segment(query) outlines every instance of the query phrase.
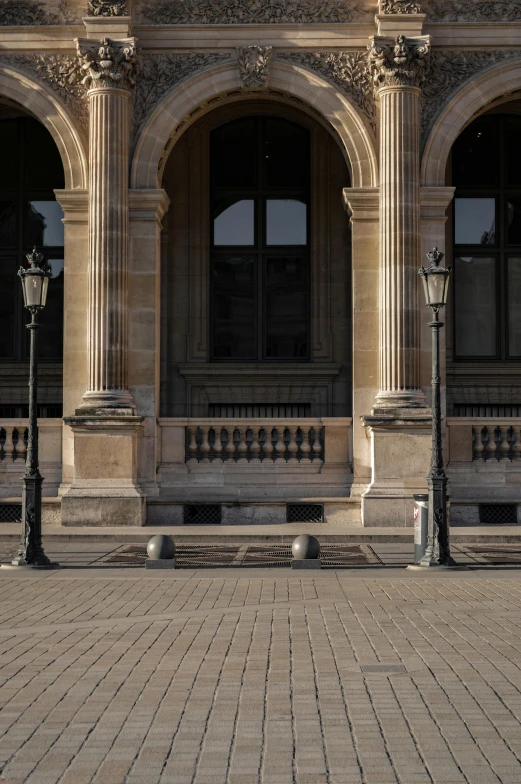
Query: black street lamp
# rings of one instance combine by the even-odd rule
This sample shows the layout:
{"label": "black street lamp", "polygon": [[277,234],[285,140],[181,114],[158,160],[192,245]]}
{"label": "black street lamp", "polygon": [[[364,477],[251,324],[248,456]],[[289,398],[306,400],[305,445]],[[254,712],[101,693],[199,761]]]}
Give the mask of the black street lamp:
{"label": "black street lamp", "polygon": [[423,281],[426,303],[433,311],[434,320],[428,324],[432,330],[432,440],[431,469],[427,478],[429,507],[428,516],[428,539],[426,551],[419,564],[420,568],[446,568],[457,566],[450,553],[449,534],[447,515],[447,477],[445,473],[442,450],[440,382],[440,330],[444,325],[439,318],[439,312],[446,305],[451,269],[439,266],[445,255],[435,247],[427,256],[431,264],[427,269],[422,266],[419,271]]}
{"label": "black street lamp", "polygon": [[39,311],[45,307],[49,280],[52,276],[51,270],[40,253],[35,248],[26,257],[30,265],[28,269],[20,268],[18,274],[21,278],[25,307],[31,312],[31,321],[26,325],[30,332],[29,416],[28,440],[25,473],[23,478],[22,499],[22,522],[21,539],[17,557],[12,562],[10,567],[45,569],[55,568],[59,565],[51,562],[44,552],[42,544],[42,485],[43,479],[39,472],[38,457],[37,400],[37,359],[39,322],[38,317]]}

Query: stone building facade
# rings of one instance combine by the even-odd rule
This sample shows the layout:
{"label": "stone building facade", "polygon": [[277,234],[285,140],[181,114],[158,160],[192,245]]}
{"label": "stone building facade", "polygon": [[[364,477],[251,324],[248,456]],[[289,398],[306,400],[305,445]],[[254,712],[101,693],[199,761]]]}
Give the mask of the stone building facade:
{"label": "stone building facade", "polygon": [[444,430],[453,518],[466,521],[513,515],[521,498],[521,166],[517,162],[521,132],[521,2],[439,0],[0,0],[0,251],[3,292],[0,307],[0,502],[17,501],[24,448],[27,354],[16,268],[34,242],[50,259],[54,277],[42,333],[40,434],[47,516],[66,525],[140,525],[146,523],[315,521],[372,526],[410,524],[412,494],[425,491],[431,444],[429,317],[416,273],[432,246],[442,249],[454,271],[443,346]]}

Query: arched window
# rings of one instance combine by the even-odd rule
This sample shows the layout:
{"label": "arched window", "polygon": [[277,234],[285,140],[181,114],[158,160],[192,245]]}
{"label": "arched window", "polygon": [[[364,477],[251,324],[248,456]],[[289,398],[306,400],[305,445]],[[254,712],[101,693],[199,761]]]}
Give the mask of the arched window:
{"label": "arched window", "polygon": [[[22,288],[17,273],[20,266],[27,266],[24,256],[35,246],[44,254],[52,269],[53,277],[49,284],[47,303],[41,317],[42,327],[39,337],[39,358],[61,362],[63,341],[63,253],[64,237],[61,208],[52,189],[64,187],[64,176],[62,163],[54,141],[48,131],[35,119],[18,115],[8,109],[0,119],[0,361],[27,361],[29,353],[28,330],[24,329],[29,317],[23,306]],[[15,115],[5,119],[5,113]]]}
{"label": "arched window", "polygon": [[519,152],[519,140],[521,136],[521,116],[492,114],[479,117],[460,135],[453,148],[453,183],[456,187],[454,207],[454,356],[456,360],[519,360],[521,356],[521,158]]}
{"label": "arched window", "polygon": [[307,361],[310,356],[309,182],[309,132],[297,124],[275,117],[256,117],[243,118],[218,128],[211,133],[211,305],[210,332],[212,361]]}

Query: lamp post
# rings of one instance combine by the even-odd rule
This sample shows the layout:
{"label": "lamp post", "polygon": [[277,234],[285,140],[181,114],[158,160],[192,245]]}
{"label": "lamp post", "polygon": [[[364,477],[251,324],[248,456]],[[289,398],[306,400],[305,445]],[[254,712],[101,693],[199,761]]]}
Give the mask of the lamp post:
{"label": "lamp post", "polygon": [[435,247],[427,256],[431,264],[427,269],[422,266],[419,271],[423,281],[427,307],[432,309],[434,320],[428,324],[432,330],[432,438],[431,469],[427,478],[429,507],[428,516],[428,539],[426,552],[419,564],[420,568],[446,568],[457,566],[450,553],[446,498],[447,494],[447,478],[445,473],[442,450],[440,379],[440,330],[444,325],[439,318],[440,310],[446,305],[451,269],[439,266],[445,255]]}
{"label": "lamp post", "polygon": [[45,569],[54,568],[59,565],[51,562],[44,552],[42,544],[42,478],[39,471],[38,458],[37,399],[37,357],[39,324],[38,319],[39,311],[45,307],[49,280],[52,275],[50,267],[46,263],[43,256],[35,248],[26,257],[30,265],[28,269],[20,268],[18,274],[21,278],[25,307],[31,312],[31,321],[26,325],[30,332],[29,414],[28,442],[25,472],[23,479],[22,498],[22,521],[21,540],[17,556],[9,567]]}

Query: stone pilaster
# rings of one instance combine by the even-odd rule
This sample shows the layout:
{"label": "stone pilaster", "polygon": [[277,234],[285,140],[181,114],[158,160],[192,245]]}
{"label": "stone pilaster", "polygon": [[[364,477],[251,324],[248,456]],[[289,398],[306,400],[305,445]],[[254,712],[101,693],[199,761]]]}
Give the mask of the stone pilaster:
{"label": "stone pilaster", "polygon": [[127,305],[129,241],[128,171],[129,161],[129,106],[130,90],[134,83],[135,57],[135,40],[130,38],[116,41],[104,39],[101,43],[86,39],[76,41],[89,103],[89,140],[90,162],[89,185],[89,290],[88,349],[88,386],[80,413],[97,416],[131,414],[135,407],[128,388],[128,309]]}
{"label": "stone pilaster", "polygon": [[420,259],[420,108],[421,86],[430,51],[430,38],[426,36],[412,39],[399,36],[395,39],[374,37],[369,48],[369,62],[380,107],[380,337],[379,390],[374,407],[377,412],[403,417],[405,410],[426,407],[426,400],[420,386],[419,360],[420,342],[418,270]]}

